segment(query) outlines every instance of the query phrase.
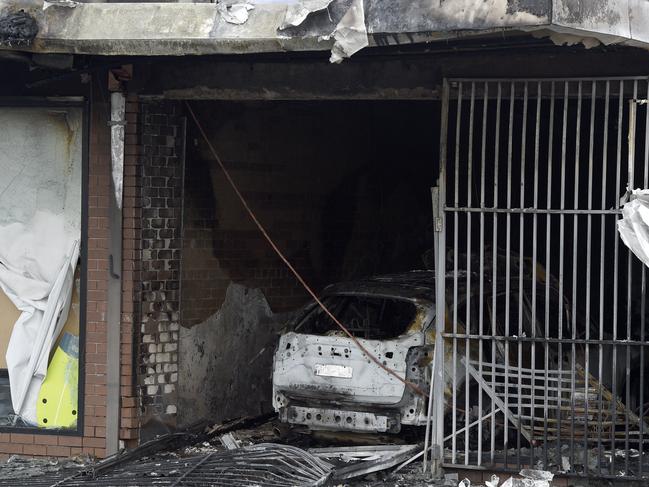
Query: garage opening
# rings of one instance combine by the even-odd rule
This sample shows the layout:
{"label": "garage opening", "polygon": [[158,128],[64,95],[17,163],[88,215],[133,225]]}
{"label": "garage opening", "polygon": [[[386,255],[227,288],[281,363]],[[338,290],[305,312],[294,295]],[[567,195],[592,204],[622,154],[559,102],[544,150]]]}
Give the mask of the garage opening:
{"label": "garage opening", "polygon": [[[646,469],[644,447],[647,428],[645,269],[620,241],[616,227],[628,188],[647,187],[647,79],[452,81],[447,85],[448,115],[440,117],[444,103],[415,101],[193,102],[196,115],[243,194],[282,251],[358,338],[376,342],[372,352],[418,388],[429,387],[435,317],[435,282],[445,282],[444,392],[435,398],[443,404],[445,463],[513,470],[528,466],[594,477],[616,476],[622,471],[641,478]],[[350,412],[349,392],[358,385],[355,349],[316,308],[302,308],[309,298],[251,222],[194,125],[188,121],[183,179],[177,420],[180,427],[204,416],[217,421],[278,410],[283,420],[319,429],[398,433],[405,426],[425,424],[425,401],[415,401],[416,392],[387,383],[384,396],[399,406],[383,416],[368,406]],[[441,230],[432,216],[431,189],[439,176],[446,225],[441,227],[444,266],[434,269],[434,242]],[[325,409],[323,398],[303,393],[312,384],[295,371],[307,365],[312,381],[353,386],[331,388],[341,410]],[[273,353],[281,376],[272,389]],[[411,352],[401,354],[394,342],[403,339]],[[307,341],[295,336],[302,327],[310,332]]]}
{"label": "garage opening", "polygon": [[[439,102],[415,101],[303,101],[251,102],[199,101],[191,104],[205,131],[246,198],[277,244],[316,291],[333,283],[355,281],[371,276],[426,269],[426,257],[433,245],[430,190],[438,174]],[[264,240],[243,209],[193,124],[188,120],[183,205],[183,247],[181,265],[181,325],[179,341],[178,421],[182,426],[202,416],[220,420],[272,411],[271,375],[273,356],[281,332],[309,297]],[[419,311],[410,302],[356,297],[333,300],[345,305],[340,315],[352,319],[351,327],[360,338],[394,338],[415,321]],[[326,323],[307,319],[308,327],[327,328]],[[392,325],[380,317],[390,314],[395,321]]]}

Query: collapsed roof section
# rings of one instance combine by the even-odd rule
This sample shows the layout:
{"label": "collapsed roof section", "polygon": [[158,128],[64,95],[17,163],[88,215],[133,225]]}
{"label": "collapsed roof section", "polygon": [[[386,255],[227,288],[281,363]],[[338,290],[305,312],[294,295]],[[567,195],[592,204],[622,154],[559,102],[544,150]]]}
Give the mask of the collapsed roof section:
{"label": "collapsed roof section", "polygon": [[[576,2],[571,0],[395,0],[388,2],[377,0],[222,0],[215,3],[86,3],[69,0],[8,0],[0,13],[0,48],[25,50],[41,53],[72,53],[96,55],[158,56],[163,55],[237,54],[271,52],[331,50],[334,63],[369,45],[407,44],[509,31],[530,32],[537,36],[547,36],[560,44],[584,43],[587,47],[599,44],[621,43],[649,48],[649,5],[645,0]],[[26,14],[35,21],[36,29],[16,29],[16,21],[24,27]],[[16,38],[24,30],[26,38]]]}

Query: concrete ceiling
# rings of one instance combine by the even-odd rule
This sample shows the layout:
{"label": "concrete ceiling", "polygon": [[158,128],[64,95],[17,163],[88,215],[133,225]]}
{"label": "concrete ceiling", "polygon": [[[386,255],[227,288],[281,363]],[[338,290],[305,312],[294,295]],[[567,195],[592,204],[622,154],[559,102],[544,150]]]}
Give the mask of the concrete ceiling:
{"label": "concrete ceiling", "polygon": [[[0,48],[45,53],[72,53],[102,55],[160,56],[165,55],[231,54],[294,51],[330,50],[336,41],[335,34],[354,2],[361,2],[368,45],[408,44],[510,31],[522,31],[552,38],[557,43],[582,43],[588,46],[613,43],[649,47],[649,3],[645,0],[504,0],[363,0],[248,0],[254,8],[246,12],[247,18],[241,24],[233,23],[227,12],[230,0],[214,3],[101,3],[77,3],[70,0],[5,0],[0,16]],[[12,16],[26,14],[34,18],[37,31],[32,38],[17,41],[14,27],[12,39],[6,32]],[[304,15],[290,25],[290,14],[301,10]]]}

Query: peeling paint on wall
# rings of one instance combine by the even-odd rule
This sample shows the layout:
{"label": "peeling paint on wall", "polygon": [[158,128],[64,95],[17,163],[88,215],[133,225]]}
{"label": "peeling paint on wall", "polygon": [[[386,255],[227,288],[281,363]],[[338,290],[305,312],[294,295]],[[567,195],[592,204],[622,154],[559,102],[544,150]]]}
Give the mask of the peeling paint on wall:
{"label": "peeling paint on wall", "polygon": [[123,93],[116,92],[111,94],[111,163],[114,194],[118,209],[122,207],[123,178],[124,168],[124,151],[125,129],[125,98]]}

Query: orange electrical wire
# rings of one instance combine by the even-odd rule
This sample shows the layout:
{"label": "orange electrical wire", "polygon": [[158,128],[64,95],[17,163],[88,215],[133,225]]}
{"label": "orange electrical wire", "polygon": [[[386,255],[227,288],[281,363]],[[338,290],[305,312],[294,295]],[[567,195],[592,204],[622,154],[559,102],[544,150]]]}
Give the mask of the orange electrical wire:
{"label": "orange electrical wire", "polygon": [[243,196],[223,163],[208,138],[189,103],[186,101],[185,103],[190,114],[198,129],[208,146],[212,154],[238,198],[257,227],[272,248],[307,292],[315,301],[318,305],[329,317],[354,343],[367,357],[390,375],[394,377],[416,393],[424,397],[428,395],[417,385],[401,377],[393,370],[385,365],[362,345],[358,340],[329,310],[322,302],[315,293],[276,245],[254,213]]}

